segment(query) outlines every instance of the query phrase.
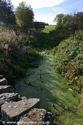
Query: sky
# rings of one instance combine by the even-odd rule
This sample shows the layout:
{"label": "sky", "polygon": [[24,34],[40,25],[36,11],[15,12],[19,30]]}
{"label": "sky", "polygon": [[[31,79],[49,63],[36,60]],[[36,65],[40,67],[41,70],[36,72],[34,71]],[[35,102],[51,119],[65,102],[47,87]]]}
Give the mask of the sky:
{"label": "sky", "polygon": [[83,0],[11,0],[12,3],[15,9],[19,4],[20,2],[24,1],[27,5],[31,5],[32,8],[34,12],[34,20],[37,21],[45,22],[49,24],[53,24],[55,23],[54,21],[54,17],[55,19],[56,15],[61,13],[68,14],[72,14],[78,12],[83,11]]}

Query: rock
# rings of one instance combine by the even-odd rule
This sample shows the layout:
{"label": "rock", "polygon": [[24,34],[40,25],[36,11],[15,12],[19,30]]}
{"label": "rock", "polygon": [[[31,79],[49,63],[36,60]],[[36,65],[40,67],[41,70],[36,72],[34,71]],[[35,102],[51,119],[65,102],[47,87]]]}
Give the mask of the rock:
{"label": "rock", "polygon": [[0,108],[2,104],[4,104],[7,100],[7,102],[12,101],[19,101],[20,99],[18,93],[2,93],[4,94],[0,94]]}
{"label": "rock", "polygon": [[0,86],[3,85],[8,85],[8,83],[6,79],[5,78],[1,78],[3,79],[0,79]]}
{"label": "rock", "polygon": [[20,98],[23,100],[27,99],[27,97],[23,96]]}
{"label": "rock", "polygon": [[45,109],[41,109],[35,108],[30,111],[28,112],[30,113],[28,113],[22,117],[21,118],[17,123],[17,125],[50,125],[51,124],[52,125],[54,116],[53,115],[51,112],[47,112]]}
{"label": "rock", "polygon": [[36,108],[32,109],[30,112],[29,110],[29,114],[28,112],[24,117],[21,118],[17,124],[18,125],[44,125],[45,124],[44,119],[45,119],[46,111],[45,109],[41,109]]}
{"label": "rock", "polygon": [[28,99],[24,99],[17,102],[7,102],[1,106],[1,108],[2,120],[7,122],[8,121],[19,121],[20,117],[25,115],[27,113],[33,108],[37,106],[38,106],[40,100],[36,98],[32,98]]}
{"label": "rock", "polygon": [[5,86],[0,86],[0,94],[5,93],[11,92],[11,86],[7,85],[3,85]]}

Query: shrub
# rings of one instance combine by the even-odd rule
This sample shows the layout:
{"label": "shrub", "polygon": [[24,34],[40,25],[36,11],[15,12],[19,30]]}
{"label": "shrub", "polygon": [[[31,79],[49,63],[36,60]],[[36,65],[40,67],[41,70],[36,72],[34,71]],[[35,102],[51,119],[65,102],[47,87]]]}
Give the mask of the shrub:
{"label": "shrub", "polygon": [[55,56],[55,67],[59,73],[63,74],[66,78],[70,80],[72,84],[77,85],[79,88],[81,83],[82,84],[83,79],[82,75],[83,77],[83,53],[82,55],[83,49],[83,32],[81,31],[77,32],[74,35],[67,39],[61,42],[57,48],[55,52],[54,50]]}
{"label": "shrub", "polygon": [[[14,31],[12,30],[2,30],[4,31],[0,32],[0,74],[2,74],[10,81],[8,82],[13,82],[13,80],[14,80],[21,77],[25,75],[27,70],[31,67],[34,66],[32,67],[38,66],[38,64],[40,57],[39,53],[34,50],[29,46],[29,42],[30,42],[27,36],[28,35],[22,34],[21,34],[17,37]],[[38,58],[38,62],[37,60]]]}

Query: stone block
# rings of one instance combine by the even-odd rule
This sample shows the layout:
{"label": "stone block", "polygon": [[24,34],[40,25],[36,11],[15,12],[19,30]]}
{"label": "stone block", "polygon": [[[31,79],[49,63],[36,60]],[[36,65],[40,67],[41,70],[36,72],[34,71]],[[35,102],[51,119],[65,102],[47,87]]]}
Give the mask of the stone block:
{"label": "stone block", "polygon": [[32,108],[37,107],[40,101],[38,98],[31,98],[29,99],[24,99],[17,102],[7,102],[1,106],[1,110],[2,118],[3,121],[20,121],[18,120],[32,109]]}
{"label": "stone block", "polygon": [[0,94],[0,108],[2,104],[4,104],[7,100],[7,102],[12,101],[16,101],[20,100],[20,98],[18,94],[19,93],[2,93],[4,94]]}
{"label": "stone block", "polygon": [[5,86],[0,86],[0,94],[5,93],[11,92],[12,88],[11,90],[11,86],[7,85],[3,85]]}
{"label": "stone block", "polygon": [[8,85],[8,83],[6,79],[5,78],[1,78],[3,79],[0,79],[0,86],[3,85]]}

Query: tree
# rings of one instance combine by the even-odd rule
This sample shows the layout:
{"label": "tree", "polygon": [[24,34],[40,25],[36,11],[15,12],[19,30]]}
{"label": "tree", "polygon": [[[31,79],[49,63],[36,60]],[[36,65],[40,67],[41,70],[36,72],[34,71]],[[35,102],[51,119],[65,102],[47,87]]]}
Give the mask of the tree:
{"label": "tree", "polygon": [[73,20],[73,16],[71,15],[64,15],[63,19],[63,23],[62,24],[64,28],[70,29],[70,26],[71,28],[74,24]]}
{"label": "tree", "polygon": [[57,23],[58,28],[59,27],[63,27],[63,19],[65,15],[63,14],[59,14],[55,17],[54,21],[58,22]]}
{"label": "tree", "polygon": [[57,24],[58,28],[64,28],[68,30],[70,30],[74,32],[78,30],[82,30],[83,28],[83,12],[78,12],[78,13],[71,15],[67,14],[63,15],[65,14],[60,14],[56,16],[55,21],[57,21]]}
{"label": "tree", "polygon": [[11,3],[10,0],[0,0],[0,22],[7,24],[15,24],[15,16],[12,8],[13,8]]}
{"label": "tree", "polygon": [[18,26],[24,30],[26,30],[30,28],[32,28],[33,24],[34,15],[31,7],[29,6],[28,8],[24,2],[21,2],[17,8],[16,11],[16,21]]}
{"label": "tree", "polygon": [[82,31],[83,27],[83,12],[79,12],[75,14],[74,13],[75,22],[77,26],[77,29],[81,29]]}

